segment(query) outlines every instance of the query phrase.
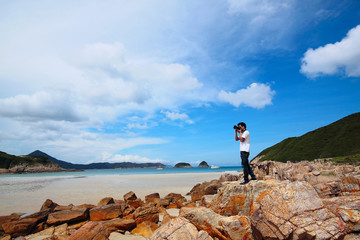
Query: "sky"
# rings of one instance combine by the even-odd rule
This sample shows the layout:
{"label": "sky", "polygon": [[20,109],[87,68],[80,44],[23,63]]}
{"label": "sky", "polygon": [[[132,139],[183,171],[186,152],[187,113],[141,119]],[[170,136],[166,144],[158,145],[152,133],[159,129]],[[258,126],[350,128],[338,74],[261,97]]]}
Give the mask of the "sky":
{"label": "sky", "polygon": [[210,165],[240,166],[239,143],[234,140],[233,124],[245,122],[251,137],[250,160],[265,149],[289,137],[296,137],[360,111],[360,0],[149,0],[117,1],[85,0],[74,1],[16,0],[0,0],[0,151],[15,155],[26,155],[38,149],[58,159],[74,163],[111,162],[160,162],[169,166],[185,161],[196,167],[203,160]]}

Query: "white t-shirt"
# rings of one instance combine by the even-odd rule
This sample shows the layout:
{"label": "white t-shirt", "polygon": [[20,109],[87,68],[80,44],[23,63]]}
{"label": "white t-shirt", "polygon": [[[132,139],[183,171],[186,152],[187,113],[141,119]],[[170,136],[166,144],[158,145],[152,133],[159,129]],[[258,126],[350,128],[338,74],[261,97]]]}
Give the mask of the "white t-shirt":
{"label": "white t-shirt", "polygon": [[245,141],[241,142],[240,140],[240,151],[250,152],[250,135],[248,131],[246,129],[242,134],[242,138],[245,138]]}

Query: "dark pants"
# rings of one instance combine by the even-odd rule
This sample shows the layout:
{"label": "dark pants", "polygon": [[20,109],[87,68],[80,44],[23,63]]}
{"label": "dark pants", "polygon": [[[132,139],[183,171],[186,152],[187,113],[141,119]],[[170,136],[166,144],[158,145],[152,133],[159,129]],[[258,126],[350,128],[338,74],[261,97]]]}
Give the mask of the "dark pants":
{"label": "dark pants", "polygon": [[242,162],[244,176],[244,180],[245,182],[249,181],[248,175],[250,174],[250,175],[252,179],[256,179],[256,177],[251,168],[249,164],[249,159],[248,161],[249,156],[249,152],[241,151],[240,154]]}

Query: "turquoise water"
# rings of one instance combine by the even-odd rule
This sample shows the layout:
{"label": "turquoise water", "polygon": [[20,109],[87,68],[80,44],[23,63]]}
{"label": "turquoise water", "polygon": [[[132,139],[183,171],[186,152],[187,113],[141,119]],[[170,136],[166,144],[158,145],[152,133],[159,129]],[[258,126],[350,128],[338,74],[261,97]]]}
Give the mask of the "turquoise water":
{"label": "turquoise water", "polygon": [[213,169],[211,168],[168,168],[158,169],[154,168],[132,169],[105,169],[87,170],[76,172],[63,172],[41,173],[17,174],[6,174],[0,175],[0,178],[5,177],[31,177],[68,176],[84,176],[107,175],[131,175],[154,174],[160,174],[193,173],[197,173],[220,172],[228,172],[241,171],[243,170],[241,166],[236,166],[232,167],[221,167]]}

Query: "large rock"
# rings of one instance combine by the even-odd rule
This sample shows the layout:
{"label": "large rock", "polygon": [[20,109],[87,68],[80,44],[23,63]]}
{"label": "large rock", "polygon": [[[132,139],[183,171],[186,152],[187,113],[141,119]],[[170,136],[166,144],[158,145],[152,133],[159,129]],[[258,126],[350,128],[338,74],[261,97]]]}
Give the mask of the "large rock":
{"label": "large rock", "polygon": [[340,219],[344,222],[347,232],[355,232],[360,231],[360,196],[348,196],[344,197],[336,197],[327,199],[323,199],[323,201],[327,208],[336,215],[340,217]]}
{"label": "large rock", "polygon": [[140,223],[136,228],[131,231],[132,234],[134,234],[142,236],[146,238],[148,238],[152,235],[154,231],[158,229],[159,227],[156,223],[147,221],[143,221],[145,222]]}
{"label": "large rock", "polygon": [[195,208],[183,216],[198,228],[197,229],[206,231],[211,236],[222,240],[226,240],[230,239],[235,240],[252,239],[250,224],[249,218],[244,216],[236,216],[226,217],[222,216],[207,208],[202,207],[200,208]]}
{"label": "large rock", "polygon": [[188,220],[184,218],[180,217],[171,220],[167,223],[163,225],[159,228],[150,236],[149,240],[177,240],[175,239],[197,240],[198,238],[199,233],[197,229],[197,228]]}
{"label": "large rock", "polygon": [[21,217],[20,216],[19,214],[10,214],[12,215],[4,216],[0,216],[0,231],[4,231],[3,230],[2,224],[13,221],[17,220]]}
{"label": "large rock", "polygon": [[51,211],[49,212],[53,212],[54,210],[58,205],[58,204],[54,202],[50,199],[47,199],[43,204],[40,210],[41,211],[48,209]]}
{"label": "large rock", "polygon": [[110,205],[101,206],[90,209],[89,213],[91,222],[92,221],[99,221],[111,219],[121,216],[122,212],[122,206],[119,204],[108,204]]}
{"label": "large rock", "polygon": [[45,221],[50,211],[51,210],[47,209],[30,215],[19,219],[14,221],[12,221],[2,224],[2,225],[4,232],[13,236],[23,236],[31,233],[37,224],[41,222]]}
{"label": "large rock", "polygon": [[94,222],[90,221],[75,232],[67,239],[70,240],[107,240],[109,236],[109,231],[108,233],[107,229],[102,223],[98,222]]}
{"label": "large rock", "polygon": [[139,207],[139,208],[135,210],[134,214],[136,223],[139,224],[142,222],[147,221],[148,221],[156,223],[159,221],[159,209],[156,207]]}
{"label": "large rock", "polygon": [[111,197],[106,197],[102,199],[98,202],[97,206],[104,206],[106,205],[115,203],[114,199]]}
{"label": "large rock", "polygon": [[250,217],[254,239],[287,239],[292,236],[295,239],[311,238],[318,239],[335,239],[339,238],[345,234],[344,226],[339,218],[337,217],[326,208],[314,189],[311,185],[305,182],[275,181],[265,181],[251,182],[249,184],[242,186],[237,183],[230,183],[220,189],[218,194],[214,198],[212,204],[212,209],[223,215],[241,215]]}
{"label": "large rock", "polygon": [[136,223],[134,219],[124,219],[116,218],[110,220],[102,221],[103,225],[109,230],[109,232],[113,231],[122,230],[128,231],[133,229],[136,227]]}
{"label": "large rock", "polygon": [[137,198],[136,194],[132,191],[131,191],[127,193],[123,196],[123,197],[125,201],[126,202],[130,200],[136,200]]}
{"label": "large rock", "polygon": [[73,210],[69,210],[59,211],[49,214],[48,218],[46,222],[47,224],[52,225],[58,225],[64,223],[69,223],[83,220],[87,219],[88,215],[88,210],[87,208],[83,208],[81,209]]}

